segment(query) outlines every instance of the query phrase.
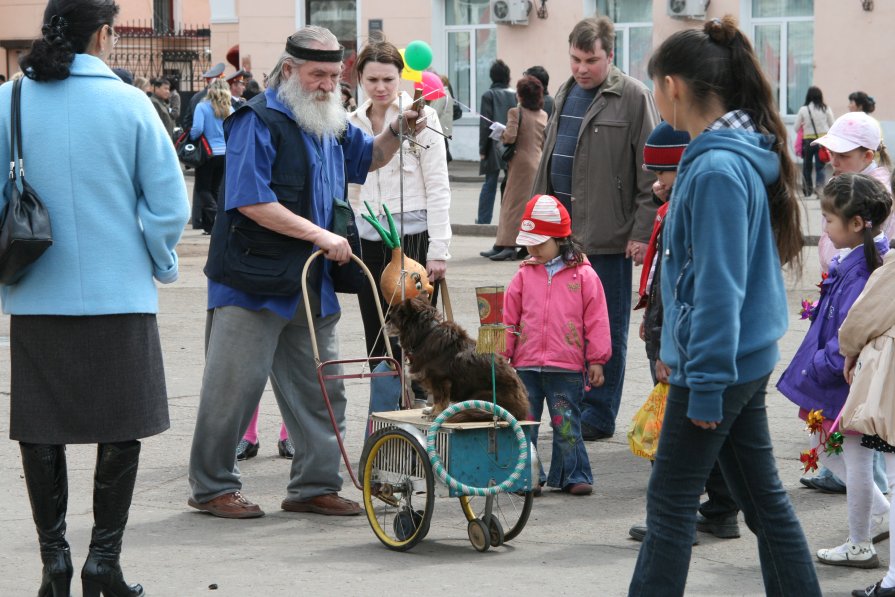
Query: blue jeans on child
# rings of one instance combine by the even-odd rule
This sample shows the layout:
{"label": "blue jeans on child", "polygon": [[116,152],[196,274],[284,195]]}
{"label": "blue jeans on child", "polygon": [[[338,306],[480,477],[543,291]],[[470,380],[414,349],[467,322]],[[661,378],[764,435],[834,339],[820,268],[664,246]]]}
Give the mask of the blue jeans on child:
{"label": "blue jeans on child", "polygon": [[647,500],[647,534],[641,547],[629,590],[629,596],[676,597],[684,594],[695,532],[696,514],[700,495],[715,461],[719,462],[732,494],[744,513],[746,524],[756,536],[766,594],[770,596],[794,596],[813,597],[821,594],[815,569],[805,536],[777,473],[767,421],[766,396],[767,375],[760,379],[728,387],[723,394],[723,419],[714,431],[702,429],[693,424],[687,416],[689,389],[674,385],[670,386],[657,456],[649,482]]}
{"label": "blue jeans on child", "polygon": [[[580,408],[584,393],[584,374],[580,372],[544,372],[524,369],[518,371],[519,376],[526,388],[529,397],[530,413],[534,421],[541,421],[544,401],[546,399],[553,434],[551,461],[548,478],[542,466],[539,475],[539,483],[558,488],[564,488],[572,484],[581,483],[593,484],[593,478],[589,461],[581,434]],[[536,445],[538,432],[536,427],[532,435],[532,443]]]}

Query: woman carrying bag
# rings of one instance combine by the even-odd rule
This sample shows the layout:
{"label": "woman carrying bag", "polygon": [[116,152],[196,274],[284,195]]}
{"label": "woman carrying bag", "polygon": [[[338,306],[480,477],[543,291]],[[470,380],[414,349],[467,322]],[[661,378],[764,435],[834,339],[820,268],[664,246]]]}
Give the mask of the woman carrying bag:
{"label": "woman carrying bag", "polygon": [[822,92],[817,86],[811,86],[806,93],[805,104],[799,109],[794,124],[794,130],[802,129],[802,137],[801,156],[803,160],[803,176],[802,189],[803,195],[807,197],[815,193],[815,189],[823,189],[824,179],[823,170],[829,159],[822,161],[819,157],[820,146],[811,143],[828,132],[834,121],[832,110],[824,103]]}
{"label": "woman carrying bag", "polygon": [[[0,287],[4,313],[10,314],[10,438],[20,443],[23,471],[43,563],[39,596],[69,596],[74,569],[65,531],[68,494],[66,444],[98,444],[93,487],[93,527],[88,554],[81,572],[84,596],[110,595],[136,597],[144,594],[142,586],[126,584],[118,561],[136,479],[141,443],[137,440],[160,433],[170,427],[164,373],[156,316],[158,301],[155,281],[169,284],[178,278],[178,261],[175,249],[189,214],[185,185],[171,140],[144,91],[123,84],[105,62],[118,39],[113,26],[120,7],[111,0],[51,0],[45,9],[40,36],[20,62],[23,72],[21,123],[28,180],[46,205],[52,225],[53,244],[16,284]],[[12,83],[0,87],[0,156],[10,156],[10,106]]]}

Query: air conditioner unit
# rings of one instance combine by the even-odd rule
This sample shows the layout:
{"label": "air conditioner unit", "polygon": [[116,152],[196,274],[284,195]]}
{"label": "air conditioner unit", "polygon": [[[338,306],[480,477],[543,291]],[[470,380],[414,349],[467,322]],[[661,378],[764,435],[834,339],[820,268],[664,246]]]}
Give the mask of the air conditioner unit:
{"label": "air conditioner unit", "polygon": [[531,10],[532,5],[530,0],[490,0],[491,19],[493,23],[498,23],[516,25],[528,25],[528,16]]}
{"label": "air conditioner unit", "polygon": [[669,16],[683,18],[704,18],[706,14],[706,8],[711,0],[667,0],[667,13]]}

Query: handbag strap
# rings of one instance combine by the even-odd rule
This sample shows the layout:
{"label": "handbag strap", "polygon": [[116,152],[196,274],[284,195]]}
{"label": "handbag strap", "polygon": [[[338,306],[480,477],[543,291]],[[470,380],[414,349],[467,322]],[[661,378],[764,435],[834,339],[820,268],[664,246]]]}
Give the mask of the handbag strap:
{"label": "handbag strap", "polygon": [[811,113],[811,109],[810,104],[806,106],[808,114],[812,124],[812,129],[813,127],[815,137],[817,137],[817,133],[815,124]]}
{"label": "handbag strap", "polygon": [[14,81],[10,107],[10,151],[11,155],[10,164],[10,172],[9,177],[11,181],[16,181],[16,161],[18,161],[19,176],[24,180],[24,164],[22,148],[21,115],[21,95],[22,77]]}

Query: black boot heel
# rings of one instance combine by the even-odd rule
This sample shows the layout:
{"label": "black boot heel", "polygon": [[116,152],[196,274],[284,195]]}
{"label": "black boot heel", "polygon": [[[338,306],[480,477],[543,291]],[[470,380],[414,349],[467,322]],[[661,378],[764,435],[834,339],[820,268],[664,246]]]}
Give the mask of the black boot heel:
{"label": "black boot heel", "polygon": [[69,551],[65,550],[51,554],[42,554],[44,564],[41,585],[38,592],[38,597],[70,597],[70,587],[73,574],[73,569]]}
{"label": "black boot heel", "polygon": [[81,573],[83,593],[84,597],[100,597],[100,593],[104,597],[142,597],[146,594],[140,584],[128,585],[125,581],[118,562],[112,562],[102,561],[89,556]]}

